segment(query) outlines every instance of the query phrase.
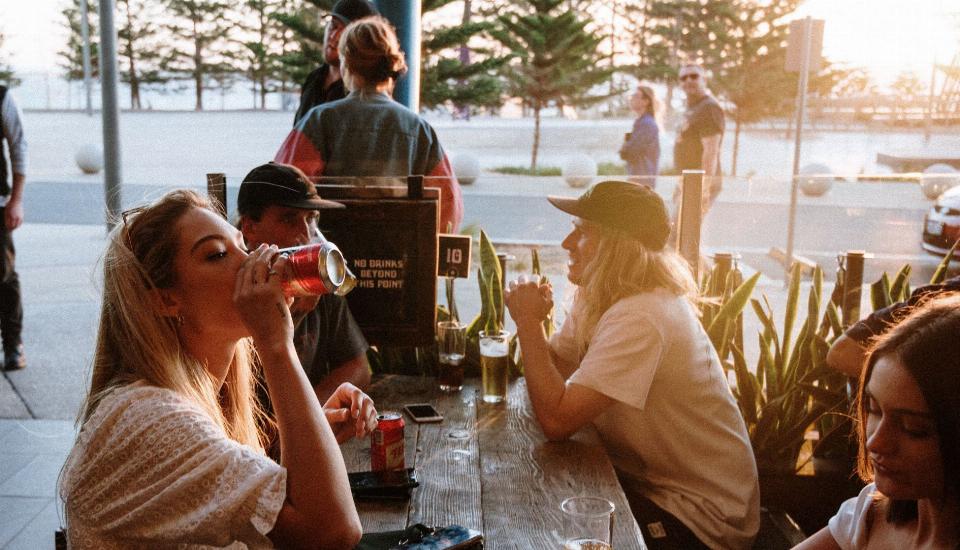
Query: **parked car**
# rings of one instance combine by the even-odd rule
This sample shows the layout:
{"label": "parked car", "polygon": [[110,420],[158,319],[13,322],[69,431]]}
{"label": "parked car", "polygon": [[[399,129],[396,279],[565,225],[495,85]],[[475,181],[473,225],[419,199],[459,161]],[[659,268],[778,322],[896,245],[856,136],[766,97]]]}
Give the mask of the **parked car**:
{"label": "parked car", "polygon": [[[944,256],[960,236],[960,185],[947,190],[939,197],[925,216],[922,243],[923,248],[928,252],[935,255]],[[960,249],[954,253],[954,260],[960,260]]]}

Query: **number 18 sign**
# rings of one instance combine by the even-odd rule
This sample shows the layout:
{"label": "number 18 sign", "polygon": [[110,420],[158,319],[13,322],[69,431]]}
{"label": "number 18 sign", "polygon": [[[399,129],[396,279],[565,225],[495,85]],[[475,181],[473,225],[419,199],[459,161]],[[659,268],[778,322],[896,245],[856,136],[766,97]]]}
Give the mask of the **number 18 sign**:
{"label": "number 18 sign", "polygon": [[461,278],[467,278],[470,271],[471,249],[472,239],[469,235],[438,234],[438,252],[437,275],[442,277]]}

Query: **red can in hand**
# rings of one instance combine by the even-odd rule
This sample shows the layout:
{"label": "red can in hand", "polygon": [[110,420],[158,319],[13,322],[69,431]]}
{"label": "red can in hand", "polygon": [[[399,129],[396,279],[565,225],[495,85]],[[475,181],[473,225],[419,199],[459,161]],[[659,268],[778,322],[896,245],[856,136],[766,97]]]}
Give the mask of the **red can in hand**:
{"label": "red can in hand", "polygon": [[377,417],[377,427],[371,438],[371,470],[375,471],[390,470],[401,470],[405,468],[404,445],[404,421],[402,416],[395,412],[385,412]]}
{"label": "red can in hand", "polygon": [[291,297],[313,296],[334,293],[341,294],[340,290],[347,278],[346,262],[338,248],[330,242],[324,242],[289,248],[282,249],[278,251],[288,258],[288,269],[281,274],[281,283],[284,294]]}

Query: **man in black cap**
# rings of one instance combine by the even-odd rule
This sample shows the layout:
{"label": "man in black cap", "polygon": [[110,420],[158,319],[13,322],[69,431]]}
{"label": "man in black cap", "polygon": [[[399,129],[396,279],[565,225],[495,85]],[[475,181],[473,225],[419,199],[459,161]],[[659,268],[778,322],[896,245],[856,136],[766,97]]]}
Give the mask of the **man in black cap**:
{"label": "man in black cap", "polygon": [[325,63],[313,71],[307,76],[302,89],[299,106],[294,119],[294,126],[315,106],[346,97],[346,91],[341,77],[338,45],[342,31],[349,23],[362,18],[379,14],[377,10],[369,0],[338,0],[332,9],[325,28],[323,46],[323,55]]}
{"label": "man in black cap", "polygon": [[[239,227],[249,248],[253,249],[263,243],[276,245],[283,248],[307,244],[319,233],[317,226],[320,210],[328,208],[343,208],[342,204],[320,198],[313,184],[295,167],[271,162],[254,168],[244,179],[240,187],[238,198]],[[370,383],[370,370],[366,357],[367,343],[351,314],[344,298],[330,293],[319,297],[297,299],[291,309],[296,322],[294,341],[301,363],[322,404],[342,382],[349,382],[364,390]]]}
{"label": "man in black cap", "polygon": [[569,313],[560,329],[548,338],[542,325],[553,306],[550,285],[523,277],[509,284],[504,300],[516,324],[528,392],[536,418],[547,438],[565,439],[586,424],[594,424],[611,458],[649,549],[749,549],[759,526],[759,493],[757,469],[746,427],[715,351],[702,326],[693,301],[697,288],[686,262],[667,246],[669,219],[663,200],[646,186],[617,181],[600,182],[579,198],[549,197],[551,204],[574,217],[572,230],[561,244],[568,253],[568,280],[578,287]]}

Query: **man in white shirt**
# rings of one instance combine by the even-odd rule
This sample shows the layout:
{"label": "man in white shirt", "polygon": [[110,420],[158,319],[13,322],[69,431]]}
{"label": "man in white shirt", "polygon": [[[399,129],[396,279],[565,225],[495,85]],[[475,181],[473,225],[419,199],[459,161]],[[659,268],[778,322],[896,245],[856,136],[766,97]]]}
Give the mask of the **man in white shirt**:
{"label": "man in white shirt", "polygon": [[3,152],[0,162],[0,334],[4,355],[4,371],[19,370],[26,366],[21,336],[23,313],[18,274],[15,269],[15,251],[12,233],[22,224],[24,215],[22,200],[25,179],[27,146],[21,122],[20,112],[6,86],[0,86],[0,148]]}

